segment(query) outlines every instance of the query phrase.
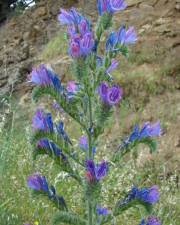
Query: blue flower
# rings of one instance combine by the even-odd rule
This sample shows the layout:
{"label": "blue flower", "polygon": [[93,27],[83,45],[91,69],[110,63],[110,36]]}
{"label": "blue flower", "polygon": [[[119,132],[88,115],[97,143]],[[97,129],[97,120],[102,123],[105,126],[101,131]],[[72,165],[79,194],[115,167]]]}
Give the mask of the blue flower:
{"label": "blue flower", "polygon": [[66,161],[67,159],[67,157],[63,154],[61,149],[56,146],[56,144],[55,144],[51,141],[47,140],[49,139],[44,138],[40,139],[37,143],[37,148],[44,149],[48,150],[47,151],[47,153],[52,153],[54,155],[62,158],[62,160]]}
{"label": "blue flower", "polygon": [[28,187],[34,190],[39,191],[48,192],[49,190],[47,181],[45,177],[40,175],[41,174],[35,173],[34,174],[28,177],[27,179],[27,183]]}
{"label": "blue flower", "polygon": [[110,74],[111,71],[115,69],[116,69],[116,68],[118,65],[118,61],[114,59],[112,59],[111,62],[110,66],[106,69],[106,73],[109,74]]}
{"label": "blue flower", "polygon": [[73,34],[70,39],[69,44],[69,54],[74,58],[84,57],[88,55],[92,50],[94,46],[94,41],[92,32],[86,32],[86,33],[82,35],[80,34]]}
{"label": "blue flower", "polygon": [[156,203],[159,199],[159,196],[158,187],[155,185],[149,188],[144,188],[138,189],[138,188],[134,186],[128,194],[129,200],[137,199],[146,203],[152,204]]}
{"label": "blue flower", "polygon": [[33,83],[40,86],[52,86],[57,91],[62,91],[62,89],[63,89],[60,81],[57,75],[49,68],[47,69],[45,65],[43,64],[40,65],[32,70],[31,74],[28,75],[28,80]]}
{"label": "blue flower", "polygon": [[63,9],[60,10],[60,14],[58,16],[58,20],[63,24],[70,25],[74,24],[72,25],[78,25],[81,21],[83,17],[82,16],[82,15],[77,12],[75,8],[72,7],[69,11],[67,11]]}
{"label": "blue flower", "polygon": [[108,170],[108,163],[106,161],[102,161],[98,164],[95,164],[93,160],[87,160],[85,161],[86,171],[86,175],[88,182],[93,183],[91,182],[96,182],[100,181],[101,178],[105,176]]}
{"label": "blue flower", "polygon": [[39,109],[38,109],[35,113],[32,119],[32,126],[34,130],[40,130],[48,132],[53,132],[53,125],[52,118],[50,113],[45,113],[43,110]]}
{"label": "blue flower", "polygon": [[72,143],[64,129],[64,125],[62,121],[58,121],[60,122],[57,124],[56,123],[56,127],[57,133],[58,133],[61,138],[62,136],[62,140],[63,138],[65,142],[71,144],[72,146]]}
{"label": "blue flower", "polygon": [[159,219],[157,217],[153,216],[149,216],[146,220],[144,219],[142,219],[139,225],[161,225],[161,223]]}
{"label": "blue flower", "polygon": [[117,33],[113,31],[113,32],[110,33],[106,41],[106,50],[112,49],[110,50],[114,49],[115,49],[115,48],[118,43],[118,37]]}
{"label": "blue flower", "polygon": [[129,27],[127,31],[126,30],[125,26],[121,26],[119,29],[118,34],[117,32],[118,38],[118,43],[120,43],[122,45],[131,44],[135,43],[135,42],[137,39],[137,37],[134,27]]}
{"label": "blue flower", "polygon": [[98,205],[97,205],[96,209],[96,213],[99,215],[103,215],[104,216],[109,214],[107,213],[109,213],[107,208],[106,207],[102,207]]}
{"label": "blue flower", "polygon": [[137,39],[137,36],[134,27],[130,27],[126,30],[125,26],[121,26],[117,32],[114,31],[110,33],[108,37],[107,36],[106,45],[106,51],[110,50],[113,51],[117,51],[119,49],[118,45],[122,46],[130,44],[134,44]]}
{"label": "blue flower", "polygon": [[79,139],[79,147],[85,150],[89,149],[88,148],[88,141],[86,136],[84,135],[82,135]]}
{"label": "blue flower", "polygon": [[122,148],[123,147],[124,147],[131,143],[135,141],[140,140],[144,138],[150,138],[155,137],[161,135],[161,129],[159,121],[155,122],[154,124],[150,124],[150,122],[145,122],[142,127],[141,130],[138,125],[135,125],[132,132],[131,133],[123,142]]}
{"label": "blue flower", "polygon": [[110,87],[108,85],[106,82],[101,82],[98,88],[98,93],[103,103],[109,106],[111,106],[115,105],[119,103],[122,97],[123,92],[121,88],[117,85],[115,84]]}
{"label": "blue flower", "polygon": [[82,18],[82,19],[79,24],[78,26],[79,32],[81,35],[84,35],[92,30],[90,28],[90,23],[86,18]]}
{"label": "blue flower", "polygon": [[69,49],[68,51],[70,55],[74,58],[84,57],[88,55],[93,49],[95,41],[94,42],[93,34],[91,30],[90,22],[73,8],[72,8],[68,11],[61,9],[61,13],[59,14],[58,18],[61,23],[66,24],[68,25],[69,45]]}
{"label": "blue flower", "polygon": [[33,83],[37,85],[46,86],[51,84],[51,78],[49,74],[47,69],[44,64],[42,64],[38,67],[33,69],[31,73],[31,74],[28,75],[28,80]]}
{"label": "blue flower", "polygon": [[97,0],[97,8],[100,15],[101,15],[105,12],[112,14],[113,13],[117,11],[119,11],[124,9],[128,6],[127,5],[124,0]]}

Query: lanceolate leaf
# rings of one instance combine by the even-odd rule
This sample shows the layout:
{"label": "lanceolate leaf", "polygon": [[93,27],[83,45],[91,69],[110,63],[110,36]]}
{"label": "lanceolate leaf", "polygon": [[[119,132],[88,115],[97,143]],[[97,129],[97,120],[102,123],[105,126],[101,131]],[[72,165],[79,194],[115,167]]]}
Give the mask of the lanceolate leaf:
{"label": "lanceolate leaf", "polygon": [[157,147],[157,143],[156,140],[149,138],[144,138],[144,139],[133,141],[135,142],[129,143],[122,143],[122,144],[114,154],[112,158],[112,161],[115,162],[121,160],[122,157],[126,154],[133,151],[133,148],[137,147],[138,145],[143,143],[144,144],[148,146],[150,150],[150,153],[154,153],[155,152]]}

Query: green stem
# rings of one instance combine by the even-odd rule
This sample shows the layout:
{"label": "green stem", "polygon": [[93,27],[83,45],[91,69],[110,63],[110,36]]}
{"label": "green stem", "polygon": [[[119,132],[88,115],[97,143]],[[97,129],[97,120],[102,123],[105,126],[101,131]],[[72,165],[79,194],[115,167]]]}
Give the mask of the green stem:
{"label": "green stem", "polygon": [[[91,129],[93,128],[93,123],[92,106],[92,101],[91,96],[92,95],[88,94],[89,111],[89,121],[88,138],[88,142],[89,146],[88,153],[88,159],[92,159],[92,133]],[[90,195],[87,200],[88,208],[88,225],[93,225],[93,210],[92,199]],[[90,193],[91,195],[91,192]]]}
{"label": "green stem", "polygon": [[91,200],[90,198],[88,201],[88,225],[93,225],[93,210]]}
{"label": "green stem", "polygon": [[93,126],[92,110],[92,105],[91,98],[92,97],[88,96],[89,104],[89,124],[88,139],[89,147],[88,154],[88,158],[91,159],[92,157],[92,135],[91,130]]}

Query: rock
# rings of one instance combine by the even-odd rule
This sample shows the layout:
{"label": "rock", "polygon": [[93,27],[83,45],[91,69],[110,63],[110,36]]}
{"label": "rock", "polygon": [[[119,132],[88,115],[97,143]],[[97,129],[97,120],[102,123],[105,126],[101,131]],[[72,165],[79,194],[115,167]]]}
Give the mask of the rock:
{"label": "rock", "polygon": [[180,9],[180,4],[179,3],[175,5],[175,9],[179,11]]}
{"label": "rock", "polygon": [[41,17],[44,17],[47,13],[46,7],[44,6],[40,6],[42,7],[37,8],[33,14],[34,18],[37,19]]}
{"label": "rock", "polygon": [[131,7],[136,5],[142,2],[144,0],[128,0],[126,1],[129,8],[130,7]]}
{"label": "rock", "polygon": [[154,11],[154,7],[150,5],[145,3],[141,3],[139,6],[140,9],[143,10],[147,11],[148,14],[153,12]]}

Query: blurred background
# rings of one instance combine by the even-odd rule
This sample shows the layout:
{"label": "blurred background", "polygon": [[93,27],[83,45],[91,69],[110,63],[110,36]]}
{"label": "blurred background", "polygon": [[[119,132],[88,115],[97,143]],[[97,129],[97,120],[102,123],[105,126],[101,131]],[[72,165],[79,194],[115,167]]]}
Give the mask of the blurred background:
{"label": "blurred background", "polygon": [[[97,154],[111,153],[111,148],[119,143],[122,137],[128,134],[134,124],[143,122],[160,120],[163,130],[162,136],[159,141],[157,154],[150,155],[145,147],[141,146],[137,161],[131,155],[128,161],[122,162],[113,174],[111,171],[104,185],[105,204],[111,208],[114,202],[123,192],[128,190],[134,181],[144,185],[158,184],[160,188],[161,198],[155,209],[156,214],[160,217],[164,225],[179,225],[180,217],[180,206],[178,202],[180,198],[179,186],[180,158],[180,0],[126,0],[128,6],[125,11],[115,14],[112,28],[117,29],[121,24],[134,25],[138,35],[138,40],[136,44],[130,47],[130,51],[128,59],[119,56],[119,68],[112,74],[124,91],[124,99],[120,106],[116,108],[113,118],[109,122],[102,138],[101,148]],[[44,157],[35,162],[31,161],[31,149],[28,138],[31,130],[31,118],[36,104],[31,101],[31,93],[32,87],[27,82],[27,76],[33,67],[41,63],[49,64],[60,76],[63,83],[72,78],[71,59],[67,53],[66,28],[58,23],[57,16],[60,8],[76,7],[94,23],[97,19],[96,0],[91,0],[8,0],[0,0],[0,225],[20,225],[26,222],[32,224],[49,225],[52,213],[56,211],[46,199],[34,199],[26,186],[26,176],[35,171],[42,171],[55,185],[61,194],[65,193],[65,198],[75,212],[82,212],[80,194],[74,195],[77,190],[76,184],[64,177],[50,159]],[[132,224],[138,224],[141,215],[134,210],[130,210],[118,220],[117,224],[127,225]],[[66,119],[66,128],[73,140],[81,135],[78,126],[71,123],[70,119]],[[47,99],[40,104],[51,108],[51,101]],[[106,33],[101,40],[105,42]],[[105,48],[102,42],[101,51]],[[104,140],[108,141],[104,145]]]}

